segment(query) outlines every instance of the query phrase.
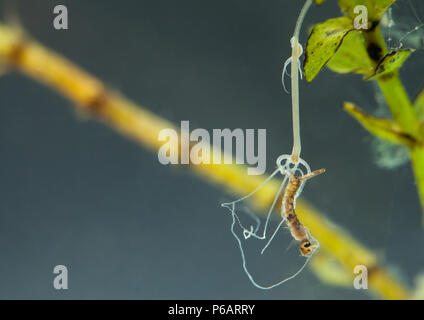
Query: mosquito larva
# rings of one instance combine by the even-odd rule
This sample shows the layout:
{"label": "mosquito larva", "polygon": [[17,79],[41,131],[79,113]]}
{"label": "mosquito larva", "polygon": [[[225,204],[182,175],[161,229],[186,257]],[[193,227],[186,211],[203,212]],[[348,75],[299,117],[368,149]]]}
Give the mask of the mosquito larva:
{"label": "mosquito larva", "polygon": [[[258,187],[253,192],[242,198],[229,203],[223,203],[222,206],[226,207],[230,210],[233,221],[231,227],[231,231],[238,243],[241,252],[243,268],[252,283],[257,287],[261,289],[271,289],[289,280],[294,278],[305,268],[313,254],[319,246],[319,243],[310,235],[308,230],[299,220],[295,212],[296,200],[302,191],[304,185],[307,180],[324,172],[324,169],[317,170],[312,172],[307,162],[300,157],[301,149],[299,107],[299,75],[302,80],[302,74],[300,58],[303,52],[303,48],[299,41],[300,30],[305,16],[312,4],[314,0],[306,0],[299,15],[291,42],[292,53],[290,58],[285,61],[282,77],[284,90],[285,89],[284,78],[288,65],[291,64],[291,85],[292,107],[293,139],[293,148],[291,154],[284,154],[278,157],[277,162],[277,169]],[[274,238],[281,226],[285,223],[288,227],[293,238],[301,243],[299,247],[302,256],[306,257],[306,260],[300,268],[294,274],[270,286],[262,286],[255,282],[246,265],[246,260],[241,240],[237,235],[234,228],[237,224],[243,231],[243,235],[246,240],[252,238],[259,240],[266,240],[268,225],[271,215],[282,193],[281,214],[282,219],[260,253],[263,254]],[[251,225],[247,228],[243,225],[235,210],[235,205],[240,202],[251,197],[279,172],[284,178],[268,212],[262,234],[257,234],[259,227],[258,221],[256,227]],[[300,166],[307,170],[305,175]],[[297,171],[302,174],[298,177],[296,175]]]}
{"label": "mosquito larva", "polygon": [[307,174],[300,177],[296,177],[293,173],[289,172],[289,181],[287,185],[283,196],[282,205],[283,209],[281,214],[283,219],[285,219],[287,225],[293,238],[298,241],[300,241],[300,253],[304,256],[310,256],[314,251],[314,246],[306,229],[303,225],[299,220],[295,212],[295,201],[299,191],[303,182],[307,180],[325,172],[325,169],[319,169]]}

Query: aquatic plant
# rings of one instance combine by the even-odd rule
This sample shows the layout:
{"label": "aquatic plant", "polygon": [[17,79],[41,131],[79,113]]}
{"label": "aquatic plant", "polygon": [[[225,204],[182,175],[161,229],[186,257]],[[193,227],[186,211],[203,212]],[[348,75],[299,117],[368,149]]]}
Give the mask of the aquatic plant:
{"label": "aquatic plant", "polygon": [[[352,29],[353,16],[351,6],[359,1],[338,1],[347,15],[334,21],[330,20],[315,27],[306,47],[306,57],[304,70],[307,80],[311,81],[325,65],[338,72],[353,72],[362,73],[369,80],[376,81],[382,89],[393,115],[393,119],[377,119],[366,114],[350,103],[345,104],[346,110],[354,116],[360,123],[372,133],[393,143],[398,143],[408,147],[415,172],[421,199],[423,199],[423,181],[424,155],[422,144],[424,131],[421,124],[424,116],[424,92],[419,96],[414,104],[411,103],[399,78],[398,69],[412,52],[408,50],[399,50],[393,53],[387,52],[377,23],[384,12],[394,1],[367,0],[372,5],[371,24],[368,31],[360,31]],[[32,79],[48,86],[73,101],[76,108],[88,112],[120,133],[132,139],[144,147],[156,152],[161,145],[157,138],[160,131],[165,128],[175,128],[174,125],[110,89],[106,85],[65,58],[26,36],[17,27],[0,24],[0,63],[11,69],[15,68]],[[322,250],[311,262],[313,271],[325,282],[335,285],[351,284],[353,268],[359,264],[367,265],[369,269],[369,284],[374,293],[383,298],[396,299],[413,298],[413,292],[389,270],[380,261],[375,253],[361,244],[343,229],[332,222],[323,214],[303,199],[299,199],[296,209],[300,218],[320,242]],[[189,166],[206,182],[221,186],[233,194],[242,195],[251,192],[262,182],[258,176],[247,176],[245,167],[238,165],[211,165]],[[266,209],[272,203],[281,181],[275,181],[269,183],[252,197],[252,205],[258,209]],[[314,46],[320,43],[323,48],[319,50]],[[316,0],[316,4],[325,2]]]}

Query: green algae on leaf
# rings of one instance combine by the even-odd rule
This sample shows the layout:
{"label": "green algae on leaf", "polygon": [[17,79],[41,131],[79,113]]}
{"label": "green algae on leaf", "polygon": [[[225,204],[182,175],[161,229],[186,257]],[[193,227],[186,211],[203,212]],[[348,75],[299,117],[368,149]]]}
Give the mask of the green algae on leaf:
{"label": "green algae on leaf", "polygon": [[361,32],[349,32],[345,37],[340,47],[328,63],[327,66],[330,70],[340,73],[358,73],[370,76],[374,74],[375,65],[369,57],[366,47],[366,42]]}
{"label": "green algae on leaf", "polygon": [[353,30],[352,20],[346,16],[327,20],[327,21],[317,25],[314,27],[307,43],[305,57],[304,70],[307,81],[312,81],[329,60],[332,58],[340,46],[344,38],[349,32]]}
{"label": "green algae on leaf", "polygon": [[374,74],[367,78],[373,80],[385,76],[389,76],[399,70],[403,64],[414,50],[401,50],[392,52],[385,55],[381,60],[377,66],[375,70]]}

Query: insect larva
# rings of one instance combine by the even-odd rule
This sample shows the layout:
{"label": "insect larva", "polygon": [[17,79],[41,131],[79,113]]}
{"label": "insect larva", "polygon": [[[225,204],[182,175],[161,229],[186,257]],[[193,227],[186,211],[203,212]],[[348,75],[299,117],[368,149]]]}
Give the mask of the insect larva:
{"label": "insect larva", "polygon": [[306,229],[303,225],[299,220],[295,212],[295,204],[296,198],[301,187],[303,182],[309,179],[325,172],[325,169],[320,169],[307,174],[300,177],[296,177],[293,173],[289,172],[289,181],[287,185],[283,196],[282,205],[282,210],[281,214],[283,219],[285,219],[287,225],[292,235],[295,240],[300,241],[300,251],[303,256],[309,256],[314,250],[314,246],[311,241],[308,233]]}

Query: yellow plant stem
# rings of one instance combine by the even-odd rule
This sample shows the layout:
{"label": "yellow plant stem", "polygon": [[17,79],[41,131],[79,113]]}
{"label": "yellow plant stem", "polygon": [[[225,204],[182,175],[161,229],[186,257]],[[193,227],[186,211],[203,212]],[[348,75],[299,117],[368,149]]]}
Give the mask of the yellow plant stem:
{"label": "yellow plant stem", "polygon": [[[90,112],[121,133],[133,139],[144,147],[157,151],[161,144],[158,140],[158,133],[165,128],[175,128],[171,123],[136,105],[120,95],[109,90],[99,81],[70,62],[65,58],[47,49],[34,41],[22,38],[20,33],[16,30],[0,24],[0,62],[6,65],[15,67],[25,74],[59,92],[75,103],[75,107]],[[333,255],[348,272],[352,273],[353,281],[353,268],[361,263],[369,268],[369,284],[372,290],[382,298],[393,299],[407,299],[412,295],[407,288],[392,274],[381,265],[373,252],[366,248],[330,221],[304,200],[297,202],[297,209],[299,217],[326,250]],[[190,167],[208,182],[221,185],[228,191],[238,195],[244,195],[252,191],[263,181],[262,177],[246,175],[246,166],[234,165],[191,165]],[[256,208],[263,210],[268,208],[278,189],[280,182],[272,181],[258,191],[254,196],[252,205]]]}
{"label": "yellow plant stem", "polygon": [[[381,89],[390,110],[393,116],[394,121],[401,127],[403,132],[407,133],[411,139],[416,141],[415,145],[408,145],[413,169],[415,177],[421,205],[424,211],[424,151],[423,147],[424,143],[423,128],[416,110],[413,105],[399,77],[399,72],[397,71],[381,77],[376,80]],[[366,34],[367,43],[373,42],[378,44],[382,48],[382,53],[387,54],[387,48],[379,26],[371,32]],[[424,214],[423,216],[423,224],[424,222]]]}
{"label": "yellow plant stem", "polygon": [[403,131],[407,133],[416,141],[415,145],[409,146],[411,160],[417,186],[421,206],[424,210],[424,159],[423,138],[420,133],[420,121],[400,80],[397,73],[391,76],[382,78],[377,81],[384,95],[388,105],[393,115],[394,120],[401,127]]}
{"label": "yellow plant stem", "polygon": [[393,118],[398,125],[407,133],[414,137],[418,134],[419,128],[419,121],[416,113],[401,81],[399,77],[397,72],[381,78],[377,81],[381,89],[393,116]]}
{"label": "yellow plant stem", "polygon": [[[424,149],[420,146],[419,146],[412,148],[410,151],[410,155],[413,169],[417,186],[418,191],[422,207],[423,209],[424,207]],[[423,225],[424,223],[424,217],[423,219]]]}

